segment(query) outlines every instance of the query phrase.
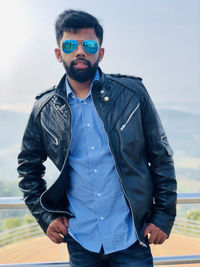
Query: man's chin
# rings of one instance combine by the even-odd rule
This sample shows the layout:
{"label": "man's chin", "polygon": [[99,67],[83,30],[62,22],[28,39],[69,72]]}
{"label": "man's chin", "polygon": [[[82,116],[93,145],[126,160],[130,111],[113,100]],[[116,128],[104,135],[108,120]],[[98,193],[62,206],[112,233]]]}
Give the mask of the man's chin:
{"label": "man's chin", "polygon": [[81,74],[83,75],[84,74],[88,76],[87,73],[88,75],[88,70],[86,69],[77,69],[73,72],[73,76],[75,76]]}
{"label": "man's chin", "polygon": [[69,68],[63,61],[63,64],[65,68],[67,75],[72,79],[78,82],[83,82],[92,81],[95,76],[98,66],[98,60],[95,65],[94,63],[94,66],[90,66],[89,64],[85,64],[85,66],[83,66],[84,64],[81,66],[80,65],[78,66],[71,64]]}
{"label": "man's chin", "polygon": [[72,79],[78,82],[84,82],[88,81],[92,79],[92,77],[90,77],[90,74],[89,76],[87,70],[81,69],[78,70],[75,71],[77,72],[72,73],[74,74],[68,73],[68,74]]}

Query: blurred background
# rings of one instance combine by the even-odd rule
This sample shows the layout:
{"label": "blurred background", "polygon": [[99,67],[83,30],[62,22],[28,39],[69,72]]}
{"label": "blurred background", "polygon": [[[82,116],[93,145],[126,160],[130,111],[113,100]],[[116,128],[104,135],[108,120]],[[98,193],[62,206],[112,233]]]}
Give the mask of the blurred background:
{"label": "blurred background", "polygon": [[[54,50],[57,46],[55,36],[54,24],[57,16],[63,11],[70,8],[83,10],[97,17],[104,29],[104,40],[105,56],[100,66],[105,73],[119,73],[139,76],[143,78],[143,82],[152,98],[161,118],[170,143],[173,149],[178,183],[178,192],[200,192],[200,33],[200,0],[167,0],[163,1],[155,0],[112,0],[108,1],[80,0],[0,0],[0,31],[1,35],[0,50],[0,196],[21,196],[17,185],[18,181],[16,169],[17,165],[17,158],[24,129],[36,95],[42,91],[58,83],[64,72],[63,66],[55,59]],[[2,210],[0,214],[0,239],[3,232],[35,222],[27,211]],[[200,205],[181,205],[178,209],[179,218],[190,220],[200,221]],[[180,229],[178,238],[186,238],[185,244],[193,244],[194,240],[188,238],[195,238],[200,235],[200,225],[198,232],[191,237],[191,231]],[[56,179],[58,172],[48,160],[46,177],[49,185]],[[7,264],[9,259],[5,257],[5,250],[9,244],[0,242],[0,259],[3,252],[2,260]],[[175,248],[169,247],[159,253],[168,255],[173,252]],[[65,251],[58,255],[65,255]],[[17,258],[14,253],[14,262]]]}

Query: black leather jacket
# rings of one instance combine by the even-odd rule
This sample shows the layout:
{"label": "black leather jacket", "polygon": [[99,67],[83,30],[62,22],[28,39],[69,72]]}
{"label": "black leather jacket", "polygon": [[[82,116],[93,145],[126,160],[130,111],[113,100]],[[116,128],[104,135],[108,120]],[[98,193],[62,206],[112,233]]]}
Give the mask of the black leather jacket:
{"label": "black leather jacket", "polygon": [[[109,141],[110,149],[114,158],[116,169],[119,175],[123,191],[133,216],[138,238],[143,246],[146,241],[143,236],[146,223],[151,222],[169,235],[176,215],[176,182],[171,149],[155,108],[140,78],[120,75],[106,75],[100,71],[102,80],[93,82],[92,96],[95,107],[100,118],[103,122]],[[67,101],[64,75],[58,86],[39,95],[31,113],[23,138],[22,149],[18,157],[19,164],[18,169],[20,179],[19,186],[23,193],[26,204],[42,228],[46,232],[49,224],[57,217],[64,214],[69,218],[74,215],[67,212],[68,204],[66,189],[69,184],[67,159],[71,140],[71,112]],[[48,156],[60,171],[60,175],[53,185],[47,190],[44,178],[45,168],[43,164]]]}

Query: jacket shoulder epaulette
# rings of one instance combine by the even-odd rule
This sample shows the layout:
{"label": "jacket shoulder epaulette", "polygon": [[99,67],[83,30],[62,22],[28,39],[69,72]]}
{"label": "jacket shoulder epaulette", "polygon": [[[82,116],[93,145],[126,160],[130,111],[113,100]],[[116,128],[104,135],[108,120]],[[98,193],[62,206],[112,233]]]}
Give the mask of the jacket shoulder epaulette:
{"label": "jacket shoulder epaulette", "polygon": [[54,86],[50,88],[46,90],[45,90],[40,93],[35,97],[36,99],[37,100],[41,98],[43,96],[53,91],[54,89],[55,91],[56,86]]}
{"label": "jacket shoulder epaulette", "polygon": [[109,74],[107,75],[108,79],[109,79],[116,82],[121,85],[125,87],[139,95],[143,94],[144,90],[146,90],[143,84],[142,83],[142,78],[135,76],[126,75],[116,74]]}
{"label": "jacket shoulder epaulette", "polygon": [[55,92],[54,92],[56,88],[56,86],[54,86],[50,88],[49,89],[42,92],[36,96],[36,101],[35,101],[33,110],[35,118],[37,118],[37,117],[42,109],[45,105],[53,96]]}
{"label": "jacket shoulder epaulette", "polygon": [[118,78],[127,78],[138,79],[142,81],[142,78],[138,76],[126,75],[118,73],[119,74],[109,74],[110,76]]}

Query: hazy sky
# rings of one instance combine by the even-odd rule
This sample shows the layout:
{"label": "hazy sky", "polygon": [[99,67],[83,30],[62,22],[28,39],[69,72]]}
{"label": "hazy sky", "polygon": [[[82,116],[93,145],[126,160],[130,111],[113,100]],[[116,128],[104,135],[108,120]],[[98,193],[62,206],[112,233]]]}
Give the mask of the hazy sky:
{"label": "hazy sky", "polygon": [[200,0],[194,0],[103,0],[99,1],[91,0],[0,0],[0,30],[1,34],[0,51],[0,108],[5,108],[29,111],[34,99],[35,95],[57,83],[64,72],[63,66],[55,59],[54,50],[56,46],[54,27],[55,20],[59,13],[68,8],[80,9],[91,13],[97,17],[104,28],[104,40],[105,56],[100,65],[104,72],[111,73],[119,73],[135,75],[142,77],[143,81],[155,103],[169,103],[178,102],[182,104],[186,102],[195,103],[200,103]]}

